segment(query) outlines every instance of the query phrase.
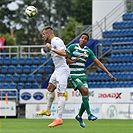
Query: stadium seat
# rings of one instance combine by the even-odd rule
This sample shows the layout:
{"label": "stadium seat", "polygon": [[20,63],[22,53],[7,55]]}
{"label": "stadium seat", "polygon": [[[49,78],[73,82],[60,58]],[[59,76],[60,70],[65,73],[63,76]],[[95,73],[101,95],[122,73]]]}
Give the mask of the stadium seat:
{"label": "stadium seat", "polygon": [[48,74],[53,72],[53,67],[50,65],[46,65],[45,68],[46,73]]}
{"label": "stadium seat", "polygon": [[0,74],[0,83],[3,83],[5,79],[5,75],[4,74]]}
{"label": "stadium seat", "polygon": [[8,94],[9,97],[16,96],[16,92],[9,91]]}
{"label": "stadium seat", "polygon": [[4,57],[3,61],[4,63],[4,65],[10,65],[11,63],[11,58],[9,57]]}
{"label": "stadium seat", "polygon": [[41,64],[45,63],[47,61],[47,57],[43,56],[42,58],[41,56]]}
{"label": "stadium seat", "polygon": [[39,84],[37,83],[32,83],[31,88],[34,89],[39,89]]}
{"label": "stadium seat", "polygon": [[[0,89],[2,89],[2,83],[0,81]],[[0,94],[1,96],[1,92],[0,90]]]}
{"label": "stadium seat", "polygon": [[0,57],[0,65],[4,65],[3,61],[3,57]]}
{"label": "stadium seat", "polygon": [[16,67],[16,73],[21,74],[23,71],[23,66],[19,65],[17,66]]}
{"label": "stadium seat", "polygon": [[35,81],[34,76],[33,74],[29,74],[27,77],[27,81],[30,82],[34,82]]}
{"label": "stadium seat", "polygon": [[32,73],[39,67],[36,65],[32,65],[30,68],[30,73]]}
{"label": "stadium seat", "polygon": [[23,68],[23,73],[27,73],[26,74],[30,73],[30,66],[28,65],[24,65]]}
{"label": "stadium seat", "polygon": [[11,84],[10,82],[9,88],[12,89],[17,89],[17,84],[13,82]]}
{"label": "stadium seat", "polygon": [[34,79],[35,77],[36,82],[41,83],[42,81],[42,74],[35,74]]}
{"label": "stadium seat", "polygon": [[38,73],[43,74],[45,70],[45,66],[42,66],[38,68]]}
{"label": "stadium seat", "polygon": [[31,89],[31,83],[27,82],[26,84],[25,82],[25,89]]}
{"label": "stadium seat", "polygon": [[53,60],[51,58],[48,63],[49,65],[53,65]]}
{"label": "stadium seat", "polygon": [[50,78],[52,74],[48,74],[47,76],[46,74],[46,80],[50,79]]}
{"label": "stadium seat", "polygon": [[33,63],[33,61],[32,57],[27,57],[25,60],[26,65],[32,65]]}
{"label": "stadium seat", "polygon": [[2,85],[2,89],[9,89],[9,84],[7,83],[3,83]]}
{"label": "stadium seat", "polygon": [[17,83],[20,81],[20,75],[18,74],[14,74],[13,76],[13,80],[16,84]]}
{"label": "stadium seat", "polygon": [[6,74],[5,77],[5,82],[7,82],[11,83],[13,79],[12,75],[10,74]]}
{"label": "stadium seat", "polygon": [[10,74],[14,74],[16,71],[16,67],[14,65],[10,65],[8,68],[8,73]]}
{"label": "stadium seat", "polygon": [[19,65],[25,65],[25,58],[24,57],[20,57],[19,60]]}
{"label": "stadium seat", "polygon": [[24,85],[24,83],[20,82],[17,84],[17,89],[20,90],[25,88]]}
{"label": "stadium seat", "polygon": [[33,60],[33,64],[38,65],[42,64],[41,63],[41,58],[39,57],[34,57]]}
{"label": "stadium seat", "polygon": [[27,74],[21,74],[20,77],[20,82],[27,82]]}
{"label": "stadium seat", "polygon": [[8,66],[3,65],[2,67],[1,65],[1,73],[6,74],[8,71]]}
{"label": "stadium seat", "polygon": [[18,65],[18,60],[19,62],[18,57],[12,57],[11,60],[11,65]]}

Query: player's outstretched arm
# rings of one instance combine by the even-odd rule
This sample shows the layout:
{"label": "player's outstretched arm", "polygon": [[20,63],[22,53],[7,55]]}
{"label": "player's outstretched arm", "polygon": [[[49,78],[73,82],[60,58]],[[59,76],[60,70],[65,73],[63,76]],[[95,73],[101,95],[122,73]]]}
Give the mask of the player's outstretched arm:
{"label": "player's outstretched arm", "polygon": [[106,68],[97,58],[95,59],[94,60],[94,61],[98,66],[100,68],[105,72],[107,73],[109,77],[113,79],[115,82],[117,80]]}

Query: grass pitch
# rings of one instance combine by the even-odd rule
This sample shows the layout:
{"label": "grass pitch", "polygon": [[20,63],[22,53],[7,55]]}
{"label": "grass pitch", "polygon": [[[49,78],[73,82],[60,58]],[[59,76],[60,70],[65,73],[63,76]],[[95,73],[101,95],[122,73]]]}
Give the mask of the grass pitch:
{"label": "grass pitch", "polygon": [[75,120],[68,120],[64,119],[64,124],[53,128],[49,128],[48,125],[49,124],[54,120],[52,119],[10,119],[12,118],[2,119],[0,117],[0,133],[133,133],[133,120],[105,120],[99,119],[101,120],[92,121],[84,120],[86,127],[84,128],[80,127],[78,122]]}

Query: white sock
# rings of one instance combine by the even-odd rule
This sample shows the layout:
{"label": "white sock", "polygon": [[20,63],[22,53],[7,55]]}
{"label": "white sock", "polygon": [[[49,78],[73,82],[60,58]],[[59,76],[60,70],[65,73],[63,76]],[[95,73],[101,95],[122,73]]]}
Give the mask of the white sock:
{"label": "white sock", "polygon": [[65,100],[65,96],[59,96],[58,99],[58,106],[57,113],[58,111],[57,115],[57,119],[61,119],[62,117],[62,116],[65,106],[66,101]]}
{"label": "white sock", "polygon": [[52,102],[53,104],[55,92],[49,92],[48,90],[48,99],[47,103],[46,110],[51,110]]}

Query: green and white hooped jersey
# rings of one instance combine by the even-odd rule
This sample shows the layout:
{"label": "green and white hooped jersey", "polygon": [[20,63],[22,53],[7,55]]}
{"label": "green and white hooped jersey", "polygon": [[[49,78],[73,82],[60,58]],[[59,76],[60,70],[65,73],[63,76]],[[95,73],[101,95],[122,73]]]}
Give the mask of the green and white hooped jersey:
{"label": "green and white hooped jersey", "polygon": [[72,60],[77,58],[81,58],[80,59],[79,61],[75,63],[69,64],[70,70],[70,75],[75,77],[78,76],[78,77],[81,76],[86,76],[85,73],[85,64],[88,58],[91,58],[93,61],[96,57],[92,50],[86,46],[83,48],[80,47],[79,44],[72,44],[67,48],[67,52],[70,57],[71,55],[71,58]]}

